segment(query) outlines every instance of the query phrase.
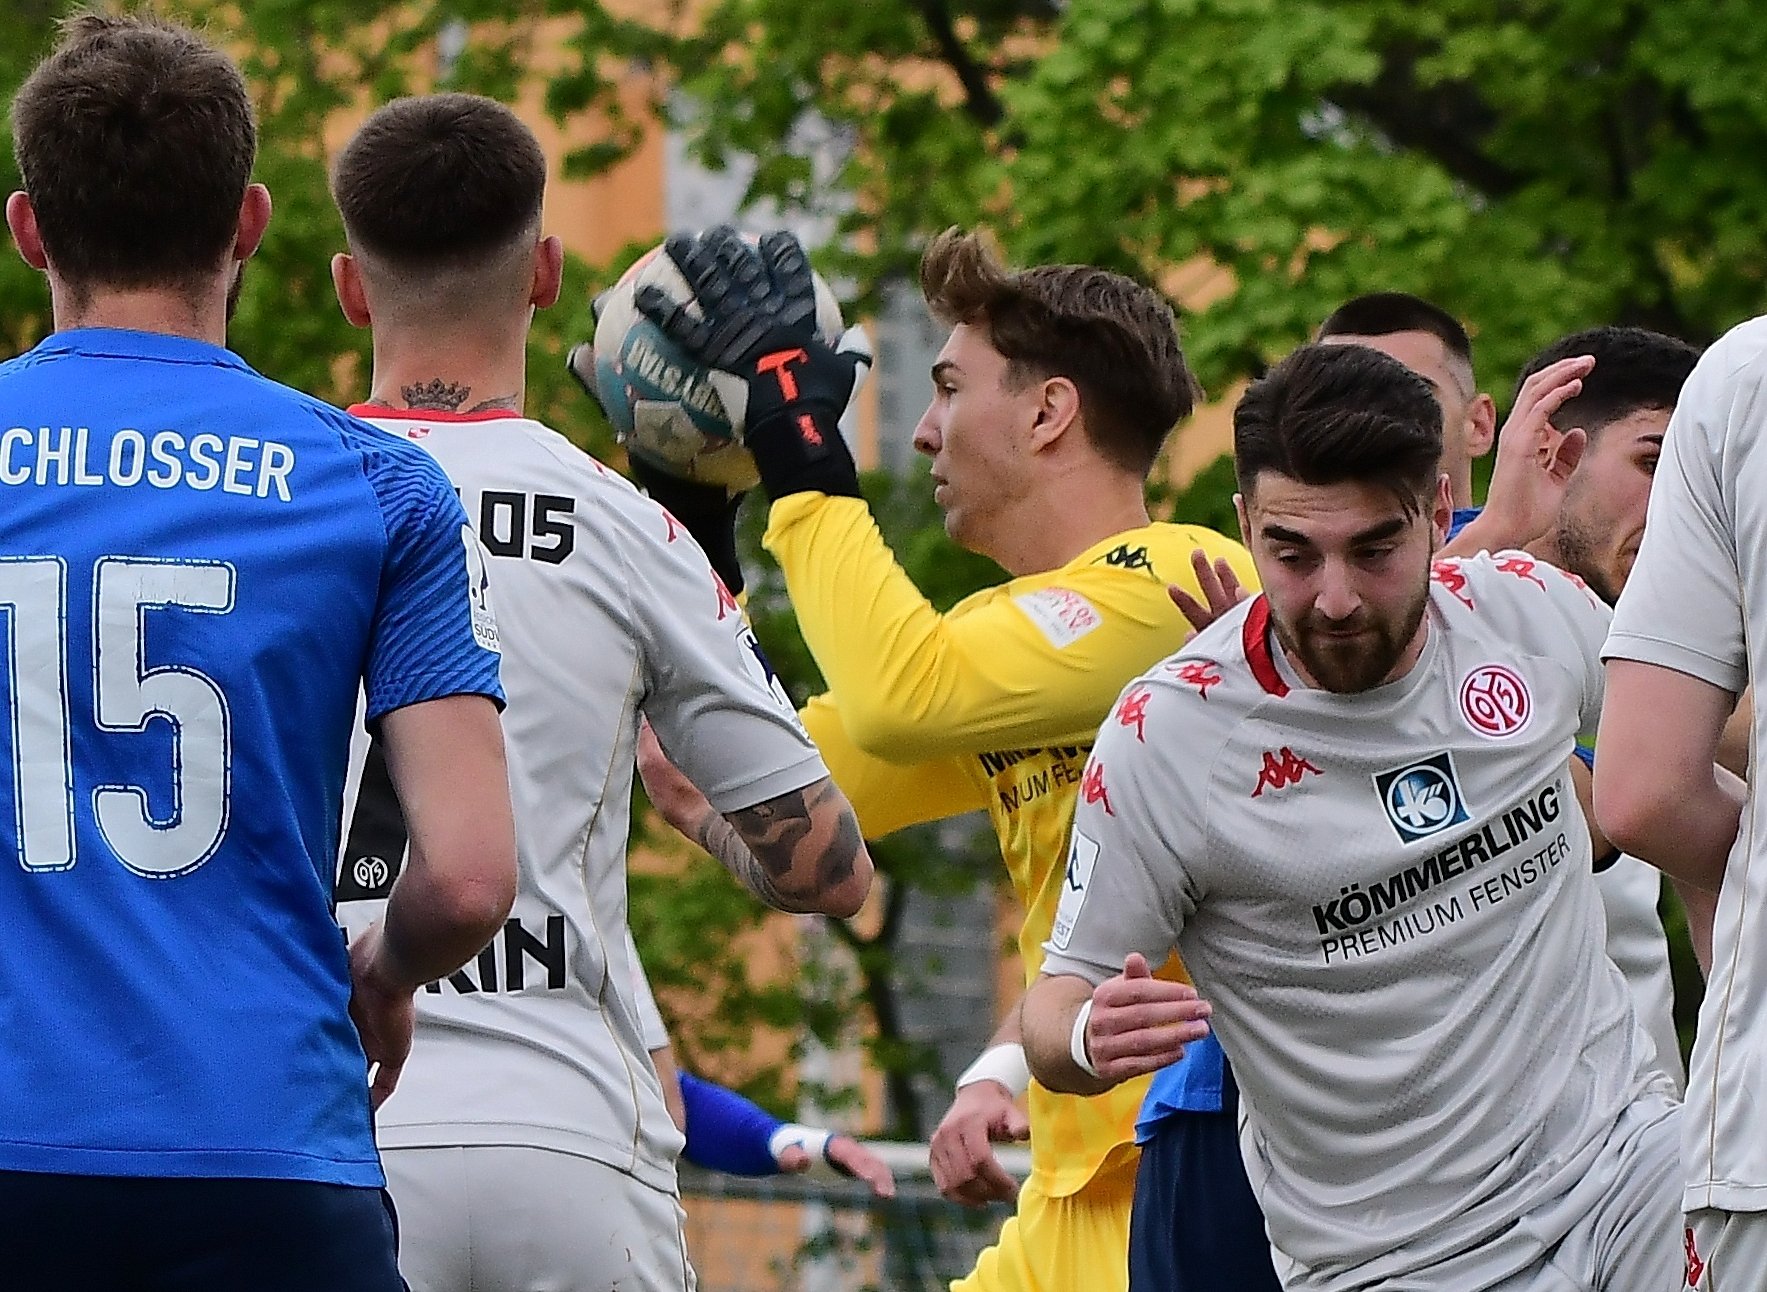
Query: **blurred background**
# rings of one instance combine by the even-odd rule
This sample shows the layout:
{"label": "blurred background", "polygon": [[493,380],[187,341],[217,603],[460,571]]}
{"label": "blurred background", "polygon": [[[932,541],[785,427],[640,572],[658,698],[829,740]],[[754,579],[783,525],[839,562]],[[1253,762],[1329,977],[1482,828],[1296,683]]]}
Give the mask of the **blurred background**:
{"label": "blurred background", "polygon": [[[1479,384],[1506,410],[1519,363],[1554,337],[1595,323],[1640,323],[1702,344],[1762,307],[1767,264],[1767,26],[1749,0],[1001,0],[529,0],[381,3],[377,0],[197,0],[143,6],[197,26],[236,55],[254,86],[263,133],[256,177],[271,187],[276,216],[248,276],[231,344],[264,373],[342,404],[366,394],[367,347],[334,306],[327,265],[343,238],[326,191],[327,160],[371,107],[399,94],[446,88],[484,92],[517,106],[553,158],[546,224],[571,250],[565,299],[533,329],[527,410],[618,466],[623,455],[563,370],[563,352],[590,333],[589,299],[666,232],[731,219],[749,228],[794,227],[873,338],[879,359],[852,432],[883,529],[910,572],[941,608],[1001,574],[947,543],[908,439],[931,391],[926,372],[944,337],[921,308],[912,273],[925,239],[949,225],[989,225],[1016,262],[1089,261],[1159,285],[1180,311],[1187,351],[1213,402],[1177,434],[1155,485],[1157,513],[1233,531],[1226,411],[1241,384],[1301,340],[1343,299],[1372,290],[1413,291],[1461,317],[1474,337]],[[874,849],[884,880],[862,918],[847,924],[763,914],[712,862],[655,827],[641,827],[632,883],[634,928],[687,1066],[739,1086],[777,1111],[890,1140],[923,1143],[947,1105],[950,1079],[979,1050],[1020,981],[1009,940],[1017,918],[985,825],[961,822],[901,833]],[[965,1270],[1002,1215],[970,1215],[910,1183],[901,1204],[873,1211],[856,1189],[783,1181],[734,1183],[687,1175],[690,1236],[706,1290],[932,1288]],[[757,555],[760,506],[746,514],[756,632],[800,700],[820,687],[782,592]],[[47,289],[16,257],[0,257],[0,350],[28,349],[48,328]],[[10,91],[50,43],[63,3],[0,3],[0,80]],[[1685,1035],[1698,999],[1677,911],[1665,909],[1678,950],[1678,1007]],[[17,186],[9,144],[0,165]]]}

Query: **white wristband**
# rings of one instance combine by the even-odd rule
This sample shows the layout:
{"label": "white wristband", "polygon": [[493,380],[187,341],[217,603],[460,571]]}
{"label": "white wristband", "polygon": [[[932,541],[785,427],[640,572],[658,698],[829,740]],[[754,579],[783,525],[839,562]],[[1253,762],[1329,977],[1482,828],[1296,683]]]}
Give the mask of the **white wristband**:
{"label": "white wristband", "polygon": [[1022,1043],[1003,1043],[992,1046],[986,1050],[960,1074],[954,1086],[959,1092],[966,1086],[985,1080],[996,1081],[1006,1088],[1015,1098],[1025,1093],[1030,1083],[1030,1072]]}
{"label": "white wristband", "polygon": [[846,1178],[846,1174],[827,1158],[827,1148],[836,1133],[825,1129],[787,1123],[775,1130],[769,1139],[768,1147],[776,1162],[785,1149],[794,1146],[803,1148],[809,1157],[809,1166],[806,1174],[809,1178],[832,1179]]}
{"label": "white wristband", "polygon": [[1070,1055],[1073,1061],[1082,1071],[1095,1078],[1100,1076],[1092,1061],[1088,1051],[1086,1031],[1093,1007],[1093,1000],[1088,998],[1081,1006],[1074,1023],[1070,1038]]}

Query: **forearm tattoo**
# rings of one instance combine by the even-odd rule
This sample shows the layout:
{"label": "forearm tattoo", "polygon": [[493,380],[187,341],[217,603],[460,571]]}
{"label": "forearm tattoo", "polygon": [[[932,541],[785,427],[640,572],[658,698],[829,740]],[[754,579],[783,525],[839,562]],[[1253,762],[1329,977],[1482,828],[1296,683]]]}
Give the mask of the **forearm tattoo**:
{"label": "forearm tattoo", "polygon": [[815,910],[822,896],[851,878],[864,845],[851,813],[838,805],[839,793],[830,780],[825,780],[728,815],[729,819],[710,811],[700,820],[694,839],[764,902],[781,910],[800,912]]}

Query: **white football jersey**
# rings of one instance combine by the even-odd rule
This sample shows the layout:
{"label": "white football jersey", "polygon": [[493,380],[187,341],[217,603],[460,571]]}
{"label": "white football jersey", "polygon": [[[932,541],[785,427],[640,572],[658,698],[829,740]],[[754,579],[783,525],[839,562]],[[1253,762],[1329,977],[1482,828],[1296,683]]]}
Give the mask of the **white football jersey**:
{"label": "white football jersey", "polygon": [[[1705,352],[1686,383],[1669,426],[1654,480],[1640,553],[1619,601],[1604,655],[1661,665],[1740,695],[1767,661],[1767,511],[1767,318],[1757,318],[1734,329]],[[1767,824],[1753,778],[1739,833],[1729,858],[1714,921],[1713,969],[1702,1006],[1689,1072],[1683,1155],[1688,1172],[1684,1209],[1767,1210],[1767,1002]],[[1760,750],[1767,705],[1756,704],[1750,751]]]}
{"label": "white football jersey", "polygon": [[[484,548],[501,641],[505,731],[520,864],[518,895],[508,924],[474,962],[420,992],[416,1043],[396,1091],[376,1116],[381,1146],[529,1145],[585,1155],[671,1189],[681,1137],[670,1120],[648,1055],[627,934],[626,856],[636,740],[641,715],[649,718],[665,750],[719,811],[734,811],[811,784],[828,774],[734,601],[689,535],[661,508],[549,428],[517,416],[466,417],[360,409],[367,420],[429,448],[455,483]],[[337,893],[339,920],[353,933],[378,918],[405,855],[405,833],[378,748],[361,736],[353,752]]]}
{"label": "white football jersey", "polygon": [[1101,731],[1084,778],[1064,898],[1043,968],[1103,982],[1136,950],[1158,965],[1175,945],[1205,1000],[1244,1096],[1247,1169],[1293,1288],[1484,1287],[1533,1264],[1591,1208],[1578,1187],[1625,1107],[1651,1090],[1665,1091],[1620,972],[1606,955],[1588,835],[1566,767],[1576,739],[1599,715],[1607,609],[1567,576],[1519,552],[1436,563],[1423,653],[1403,679],[1347,696],[1305,686],[1272,640],[1267,601],[1250,600],[1128,688]]}

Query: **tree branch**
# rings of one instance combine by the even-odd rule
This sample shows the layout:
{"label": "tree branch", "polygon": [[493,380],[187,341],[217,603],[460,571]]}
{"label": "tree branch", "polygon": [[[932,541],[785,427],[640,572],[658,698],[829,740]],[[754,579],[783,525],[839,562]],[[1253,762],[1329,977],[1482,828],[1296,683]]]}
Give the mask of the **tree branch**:
{"label": "tree branch", "polygon": [[986,70],[973,58],[956,33],[951,12],[946,0],[913,0],[913,6],[926,24],[943,60],[955,73],[965,93],[965,112],[984,127],[990,128],[998,125],[1004,117],[1004,108],[989,83]]}

